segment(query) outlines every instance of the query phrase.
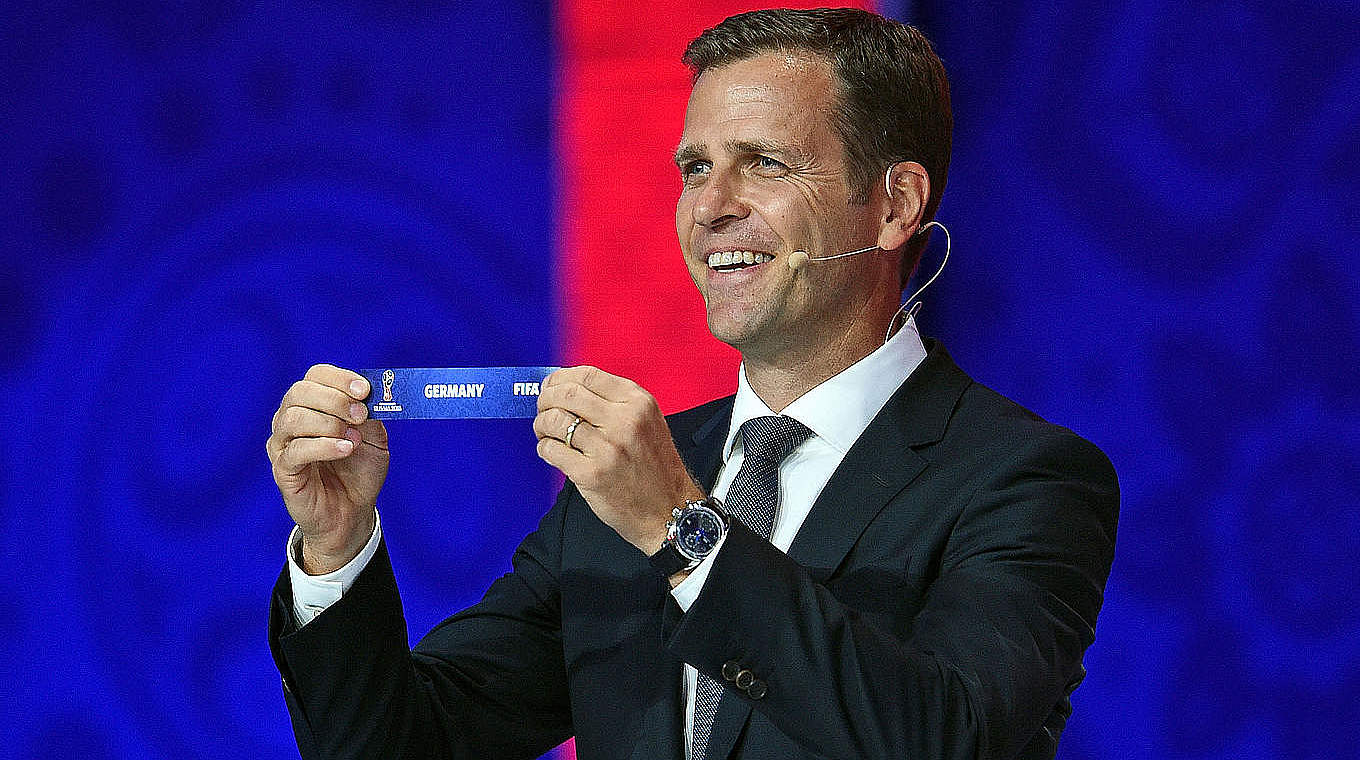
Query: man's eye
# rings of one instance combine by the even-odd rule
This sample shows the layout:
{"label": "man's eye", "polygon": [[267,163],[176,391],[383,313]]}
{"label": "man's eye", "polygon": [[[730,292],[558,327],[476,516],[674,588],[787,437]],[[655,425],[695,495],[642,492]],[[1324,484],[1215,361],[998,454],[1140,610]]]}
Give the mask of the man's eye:
{"label": "man's eye", "polygon": [[709,162],[698,161],[686,163],[681,168],[682,178],[686,183],[707,174],[710,168]]}
{"label": "man's eye", "polygon": [[767,173],[787,171],[787,166],[779,161],[767,156],[757,156],[755,160],[755,167],[759,170]]}

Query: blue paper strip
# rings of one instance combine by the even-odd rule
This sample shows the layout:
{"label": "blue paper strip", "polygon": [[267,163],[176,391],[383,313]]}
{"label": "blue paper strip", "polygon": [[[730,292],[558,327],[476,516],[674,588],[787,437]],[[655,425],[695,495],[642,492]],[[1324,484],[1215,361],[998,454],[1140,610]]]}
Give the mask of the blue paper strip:
{"label": "blue paper strip", "polygon": [[372,390],[367,401],[370,417],[381,420],[404,419],[461,419],[534,418],[537,413],[537,402],[542,380],[559,367],[481,367],[477,368],[393,368],[358,370],[371,384]]}

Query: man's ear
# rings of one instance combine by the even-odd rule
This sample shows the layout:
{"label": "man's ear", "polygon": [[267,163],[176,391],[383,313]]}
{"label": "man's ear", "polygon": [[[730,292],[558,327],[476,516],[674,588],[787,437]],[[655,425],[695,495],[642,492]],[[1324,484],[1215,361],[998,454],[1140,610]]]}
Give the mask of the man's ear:
{"label": "man's ear", "polygon": [[925,205],[930,193],[930,180],[926,169],[919,163],[912,161],[900,161],[889,166],[884,177],[886,209],[880,225],[880,233],[877,244],[881,250],[897,250],[907,243],[920,227]]}

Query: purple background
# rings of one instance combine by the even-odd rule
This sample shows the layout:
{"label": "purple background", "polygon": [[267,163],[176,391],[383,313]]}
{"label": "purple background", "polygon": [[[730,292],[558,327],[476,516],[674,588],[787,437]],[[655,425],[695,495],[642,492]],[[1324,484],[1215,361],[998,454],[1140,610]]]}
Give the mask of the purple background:
{"label": "purple background", "polygon": [[[351,366],[548,364],[560,355],[552,320],[555,220],[553,7],[543,2],[421,2],[166,4],[162,2],[6,4],[0,29],[0,215],[0,371],[11,409],[0,449],[2,535],[0,757],[285,757],[296,754],[264,637],[267,598],[289,530],[262,449],[281,392],[315,360]],[[889,9],[927,28],[951,71],[957,126],[951,181],[939,216],[954,232],[954,257],[919,319],[975,377],[1102,445],[1119,470],[1124,498],[1115,571],[1060,758],[1334,758],[1355,756],[1360,722],[1360,384],[1357,380],[1360,213],[1360,12],[1348,2],[1247,3],[1129,2],[1104,10],[1061,0],[1042,3],[896,3]],[[405,423],[382,504],[413,637],[478,596],[549,502],[558,478],[534,456],[527,421]]]}

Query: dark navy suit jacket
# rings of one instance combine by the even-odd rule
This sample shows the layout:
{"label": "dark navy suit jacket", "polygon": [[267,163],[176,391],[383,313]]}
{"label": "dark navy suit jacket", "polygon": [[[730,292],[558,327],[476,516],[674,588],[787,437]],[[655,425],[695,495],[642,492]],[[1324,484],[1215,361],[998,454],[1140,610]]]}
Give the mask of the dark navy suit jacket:
{"label": "dark navy suit jacket", "polygon": [[[496,581],[480,603],[444,621],[410,651],[395,580],[385,547],[381,548],[344,598],[300,630],[293,623],[288,575],[282,572],[271,602],[270,640],[303,757],[535,757],[574,734],[579,758],[682,759],[681,668],[686,661],[716,679],[730,660],[768,684],[760,700],[732,688],[715,718],[708,758],[1052,758],[1071,709],[1069,695],[1083,678],[1082,653],[1090,644],[1113,554],[1118,503],[1115,472],[1099,449],[974,382],[932,341],[926,358],[877,415],[828,482],[786,556],[743,526],[735,525],[696,602],[683,615],[645,556],[598,519],[570,483],[513,557],[513,572]],[[730,397],[670,417],[674,439],[697,481],[709,488],[715,480],[733,402]]]}

